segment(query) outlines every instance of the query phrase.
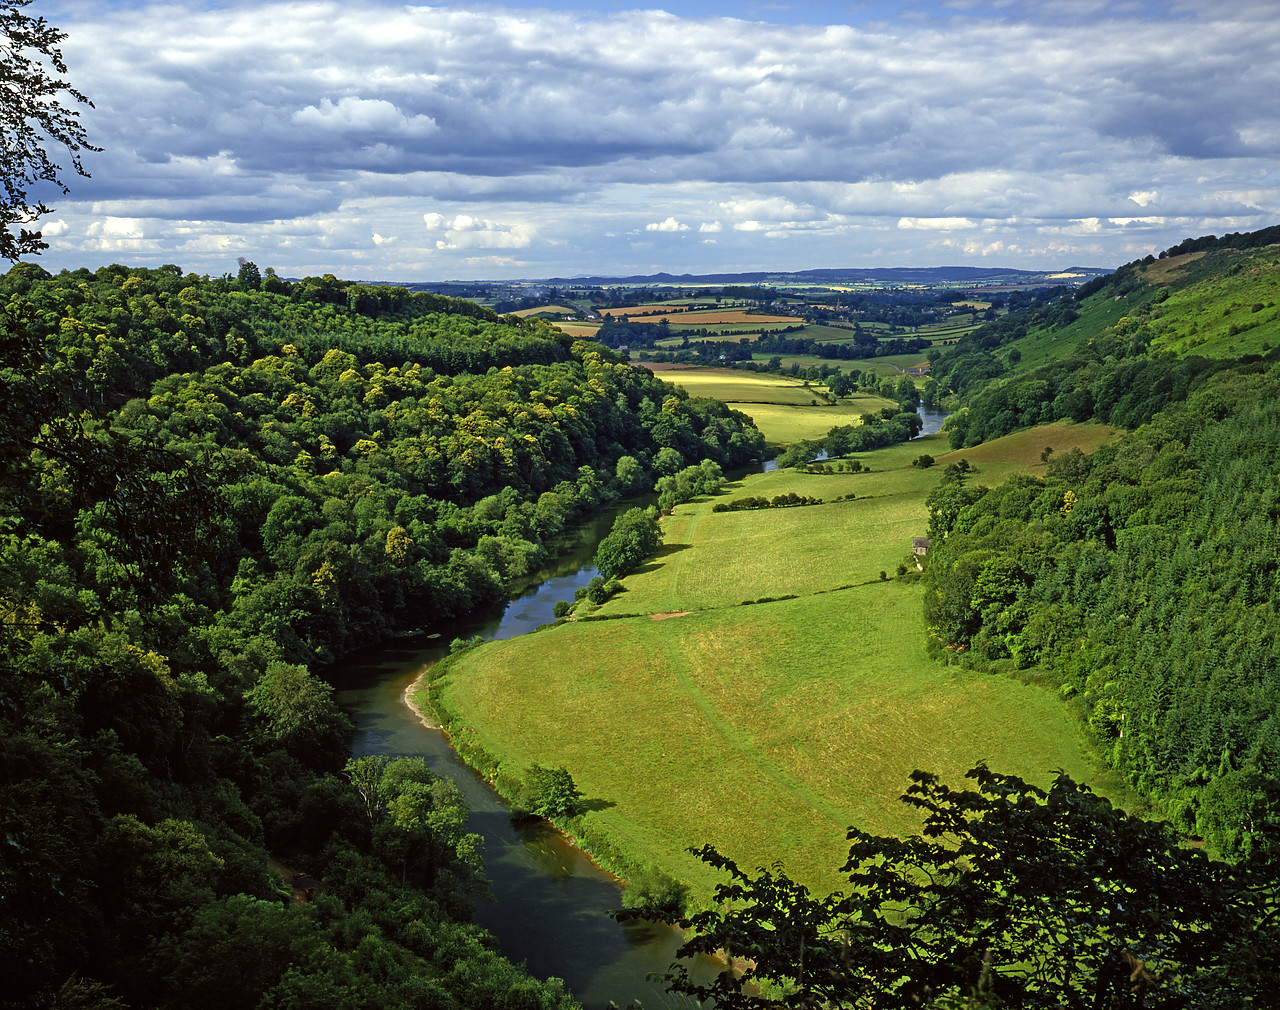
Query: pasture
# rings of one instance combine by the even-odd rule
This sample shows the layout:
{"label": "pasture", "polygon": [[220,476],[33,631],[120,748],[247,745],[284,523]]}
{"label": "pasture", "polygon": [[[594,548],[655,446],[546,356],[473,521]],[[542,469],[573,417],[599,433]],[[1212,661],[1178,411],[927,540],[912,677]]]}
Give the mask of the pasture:
{"label": "pasture", "polygon": [[[692,884],[697,899],[706,900],[715,878],[683,850],[709,841],[747,868],[782,860],[788,873],[822,892],[839,887],[848,824],[881,833],[907,833],[918,826],[911,810],[897,800],[915,767],[936,771],[955,784],[978,759],[1046,785],[1057,767],[1087,779],[1093,769],[1079,742],[1072,711],[1052,692],[938,663],[926,655],[919,581],[878,576],[894,570],[928,522],[923,499],[939,479],[938,470],[913,470],[908,462],[924,450],[950,461],[937,436],[861,456],[873,473],[821,475],[783,471],[746,477],[717,500],[794,491],[829,499],[821,506],[714,514],[711,499],[688,503],[664,520],[665,545],[658,558],[624,580],[624,591],[598,610],[607,621],[574,621],[460,656],[440,685],[442,702],[490,754],[515,773],[534,761],[567,767],[589,801],[588,831],[638,863],[648,863]],[[1038,467],[1042,446],[1093,448],[1108,437],[1107,429],[1085,425],[1039,429],[1023,439],[964,452],[985,483],[1013,469]],[[845,492],[859,495],[851,501],[829,501]]]}

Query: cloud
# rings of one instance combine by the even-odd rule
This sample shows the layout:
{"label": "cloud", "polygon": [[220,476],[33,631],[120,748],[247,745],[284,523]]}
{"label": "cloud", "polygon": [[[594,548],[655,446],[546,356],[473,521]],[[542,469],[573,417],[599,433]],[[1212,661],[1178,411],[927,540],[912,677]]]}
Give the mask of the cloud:
{"label": "cloud", "polygon": [[[47,257],[97,255],[103,242],[135,242],[139,253],[174,262],[179,251],[213,273],[228,247],[280,242],[277,270],[298,272],[324,252],[330,269],[425,264],[445,272],[470,249],[522,249],[549,273],[632,265],[629,236],[642,220],[646,230],[733,233],[681,268],[790,267],[765,239],[790,235],[805,264],[869,256],[920,257],[965,251],[943,243],[949,233],[1002,231],[965,255],[1048,256],[1073,252],[1035,241],[1085,241],[1084,220],[1099,222],[1088,241],[1118,262],[1140,226],[1154,245],[1216,230],[1261,227],[1280,217],[1280,62],[1280,24],[1268,3],[1180,3],[1172,13],[1144,12],[1122,0],[1081,0],[1088,5],[960,0],[915,5],[913,19],[851,13],[838,3],[807,5],[775,20],[800,23],[823,14],[840,24],[772,23],[633,10],[599,13],[489,7],[409,6],[382,0],[308,0],[210,5],[180,0],[164,6],[65,5],[67,76],[96,102],[83,116],[91,139],[105,149],[84,159],[93,179],[72,178],[70,196],[55,195],[63,233]],[[404,236],[403,220],[438,214],[424,245]],[[92,225],[109,217],[140,221],[141,236],[114,235]],[[1156,204],[1165,223],[1129,215]],[[746,16],[773,17],[764,6]]]}
{"label": "cloud", "polygon": [[460,214],[449,220],[437,213],[424,214],[424,223],[429,232],[443,231],[443,236],[435,240],[435,248],[442,251],[484,248],[506,249],[527,248],[534,238],[534,229],[524,223],[504,224],[489,220],[479,219],[467,214]]}
{"label": "cloud", "polygon": [[336,103],[325,97],[318,105],[310,105],[294,113],[291,118],[292,123],[308,129],[323,131],[327,133],[341,133],[419,137],[429,136],[438,131],[438,125],[430,116],[418,115],[410,117],[403,114],[391,103],[386,101],[344,97]]}
{"label": "cloud", "polygon": [[965,217],[940,217],[934,218],[904,217],[899,219],[897,227],[904,230],[947,231],[974,228],[974,222]]}

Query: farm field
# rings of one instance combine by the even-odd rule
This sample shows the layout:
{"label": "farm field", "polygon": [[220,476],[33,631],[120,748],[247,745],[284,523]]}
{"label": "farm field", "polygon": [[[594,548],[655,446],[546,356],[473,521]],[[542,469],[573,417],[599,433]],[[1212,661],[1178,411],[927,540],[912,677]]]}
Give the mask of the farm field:
{"label": "farm field", "polygon": [[559,329],[574,338],[595,340],[600,325],[596,323],[579,323],[557,322],[553,324]]}
{"label": "farm field", "polygon": [[878,396],[858,393],[833,404],[826,402],[829,395],[823,386],[807,388],[799,381],[778,376],[727,369],[660,369],[655,367],[655,373],[665,380],[683,387],[690,395],[718,399],[750,416],[769,444],[776,446],[799,440],[822,437],[834,426],[855,424],[863,413],[877,412],[893,403]]}
{"label": "farm field", "polygon": [[[837,360],[810,355],[779,355],[783,368],[796,364],[801,368],[818,367],[824,364],[836,367],[845,372],[855,369],[864,372],[870,372],[880,377],[897,376],[902,374],[902,369],[893,365],[885,358]],[[893,361],[910,358],[910,364],[917,364],[926,360],[923,355],[895,355]],[[753,360],[767,362],[773,355],[757,352],[752,355]]]}
{"label": "farm field", "polygon": [[[568,623],[460,656],[439,685],[442,700],[492,756],[514,769],[536,761],[565,765],[594,808],[587,816],[592,836],[692,884],[696,898],[707,898],[714,878],[683,850],[709,841],[747,868],[783,860],[788,873],[823,892],[839,886],[849,824],[880,833],[905,833],[919,826],[898,798],[914,768],[929,768],[955,783],[978,759],[1045,785],[1058,767],[1087,780],[1093,768],[1079,741],[1072,711],[1053,692],[941,664],[927,657],[920,617],[921,583],[878,576],[882,568],[892,573],[926,523],[924,497],[939,480],[938,470],[914,470],[908,461],[929,450],[944,464],[956,458],[936,436],[860,457],[873,473],[814,475],[785,471],[747,477],[717,499],[790,492],[827,497],[856,492],[856,500],[790,509],[713,514],[711,499],[688,503],[664,520],[665,546],[658,558],[624,581],[625,591],[598,610],[614,620]],[[963,451],[986,484],[1015,469],[1038,469],[1042,446],[1094,448],[1111,435],[1106,428],[1083,425],[1036,429],[1019,440]]]}
{"label": "farm field", "polygon": [[658,323],[666,317],[674,329],[683,329],[716,326],[738,326],[796,325],[803,321],[799,317],[786,315],[751,313],[741,309],[711,309],[672,313],[668,315],[650,315],[637,318],[629,316],[630,322],[641,323]]}

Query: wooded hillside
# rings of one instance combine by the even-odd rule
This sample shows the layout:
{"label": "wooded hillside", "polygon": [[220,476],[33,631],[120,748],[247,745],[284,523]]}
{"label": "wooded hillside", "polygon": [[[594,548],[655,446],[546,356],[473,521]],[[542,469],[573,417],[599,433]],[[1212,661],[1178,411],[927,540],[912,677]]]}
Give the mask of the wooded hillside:
{"label": "wooded hillside", "polygon": [[[1021,478],[991,490],[946,483],[932,495],[926,622],[940,644],[1049,679],[1079,703],[1111,763],[1143,791],[1158,798],[1184,832],[1204,836],[1220,854],[1248,853],[1273,815],[1280,756],[1277,554],[1280,549],[1275,473],[1280,469],[1280,353],[1210,358],[1149,350],[1150,333],[1141,320],[1158,318],[1169,289],[1143,282],[1143,264],[1134,264],[1100,283],[1080,301],[1141,295],[1122,321],[1079,343],[1074,353],[1025,373],[973,381],[949,433],[956,448],[1042,421],[1099,419],[1136,430],[1090,456],[1047,452],[1047,478]],[[1175,289],[1183,304],[1200,304],[1223,276],[1239,276],[1240,255],[1227,251],[1215,271],[1201,266]],[[997,346],[998,332],[979,333],[944,362],[943,376],[954,382],[960,367]],[[1260,285],[1280,281],[1275,246],[1248,255]],[[993,328],[1006,334],[1026,325],[1025,320]]]}
{"label": "wooded hillside", "polygon": [[[354,648],[503,598],[505,581],[534,569],[565,522],[600,502],[706,458],[730,468],[762,453],[762,440],[748,420],[713,401],[691,399],[594,345],[573,342],[544,324],[503,320],[467,302],[321,279],[198,278],[173,267],[48,273],[20,264],[1,280],[4,400],[0,400],[0,643],[6,674],[0,685],[0,815],[8,842],[0,856],[3,1005],[254,1006],[570,1006],[568,996],[504,963],[467,919],[480,882],[456,794],[418,763],[346,767],[349,724],[311,668]],[[266,863],[271,852],[325,881],[314,902],[294,908],[292,890]]]}

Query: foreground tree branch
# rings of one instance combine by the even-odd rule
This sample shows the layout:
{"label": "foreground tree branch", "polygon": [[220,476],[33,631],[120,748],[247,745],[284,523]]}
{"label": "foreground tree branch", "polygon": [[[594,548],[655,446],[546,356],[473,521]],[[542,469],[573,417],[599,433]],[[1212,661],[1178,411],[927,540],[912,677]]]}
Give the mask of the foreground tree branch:
{"label": "foreground tree branch", "polygon": [[87,96],[56,75],[68,73],[58,45],[67,36],[41,18],[22,13],[32,0],[0,0],[0,187],[0,256],[11,261],[48,247],[40,232],[25,228],[52,210],[41,201],[29,199],[29,189],[39,183],[50,183],[69,193],[60,176],[61,167],[51,157],[48,149],[61,146],[69,153],[71,166],[78,175],[89,177],[81,162],[80,152],[101,150],[89,143],[76,104],[94,106]]}

